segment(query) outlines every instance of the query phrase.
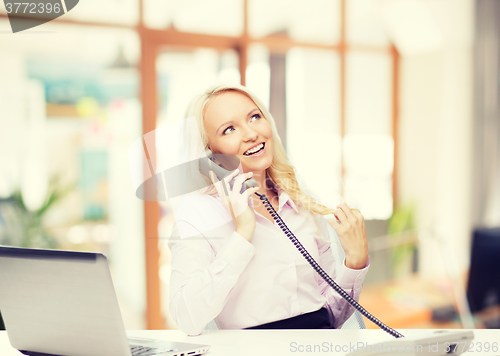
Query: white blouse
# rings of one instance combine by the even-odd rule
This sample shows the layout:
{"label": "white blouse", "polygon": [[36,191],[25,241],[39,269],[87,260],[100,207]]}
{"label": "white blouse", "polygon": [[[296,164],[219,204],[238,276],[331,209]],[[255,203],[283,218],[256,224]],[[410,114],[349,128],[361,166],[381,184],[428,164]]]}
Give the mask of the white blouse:
{"label": "white blouse", "polygon": [[[190,335],[199,335],[213,318],[220,329],[241,329],[292,317],[317,310],[326,306],[337,329],[353,314],[354,309],[319,276],[277,225],[256,212],[256,227],[253,239],[249,242],[236,232],[230,213],[223,207],[219,198],[203,194],[194,194],[182,198],[175,211],[176,230],[168,242],[172,255],[169,306],[171,314],[179,329]],[[330,239],[326,219],[318,215],[313,217],[302,208],[298,208],[283,190],[279,190],[279,215],[311,255],[332,278],[355,299],[358,301],[369,262],[364,269],[356,270],[345,267],[345,259],[339,271],[335,271],[335,260],[330,248]],[[248,201],[253,209],[252,199]]]}

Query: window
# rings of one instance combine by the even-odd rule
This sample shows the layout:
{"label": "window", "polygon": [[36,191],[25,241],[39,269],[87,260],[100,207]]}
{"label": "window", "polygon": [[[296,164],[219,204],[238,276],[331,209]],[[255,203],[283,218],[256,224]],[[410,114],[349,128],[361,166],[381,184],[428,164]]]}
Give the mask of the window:
{"label": "window", "polygon": [[[80,165],[102,163],[91,170],[109,177],[108,192],[110,199],[128,191],[122,178],[128,176],[127,165],[118,158],[127,142],[140,136],[142,115],[142,134],[166,123],[181,118],[192,96],[214,82],[240,82],[248,87],[270,107],[286,149],[298,172],[299,183],[321,203],[334,208],[342,199],[360,208],[367,219],[388,219],[391,215],[397,183],[393,158],[397,152],[396,123],[397,81],[394,77],[398,54],[391,47],[384,26],[383,6],[376,0],[208,0],[124,0],[119,3],[109,0],[85,0],[66,16],[43,26],[48,33],[33,33],[29,36],[0,36],[0,50],[7,48],[16,55],[0,55],[0,78],[5,73],[22,76],[29,66],[33,79],[42,80],[55,66],[59,72],[68,65],[67,54],[71,53],[78,63],[85,62],[85,66],[66,68],[67,77],[78,78],[86,73],[101,83],[93,87],[84,81],[64,88],[64,77],[55,85],[45,82],[45,95],[48,126],[57,140],[70,139],[73,131],[86,132],[79,139],[80,144],[99,149],[81,157]],[[132,273],[138,286],[146,285],[147,301],[146,328],[160,329],[165,327],[161,309],[167,305],[165,297],[169,257],[161,243],[161,231],[167,230],[170,218],[168,204],[135,201],[133,210],[115,202],[103,211],[111,219],[123,219],[132,211],[144,217],[144,239],[141,245],[117,245],[109,252],[116,257],[116,269],[123,276]],[[146,277],[118,256],[136,254],[145,249]],[[143,296],[131,292],[129,302],[136,306],[135,316],[139,315]],[[0,31],[10,31],[5,9],[0,6]],[[101,119],[63,119],[96,111],[101,113]],[[124,233],[142,234],[142,221],[138,221]],[[72,229],[72,238],[81,240],[83,229]],[[103,84],[114,94],[98,96]],[[103,216],[102,210],[89,208],[88,215]],[[70,151],[60,150],[55,153],[62,160]],[[128,324],[130,328],[142,328],[142,323]],[[105,127],[103,137],[94,134]],[[104,161],[113,162],[104,168]],[[0,185],[0,192],[9,188]],[[95,23],[102,23],[104,27],[96,27]]]}

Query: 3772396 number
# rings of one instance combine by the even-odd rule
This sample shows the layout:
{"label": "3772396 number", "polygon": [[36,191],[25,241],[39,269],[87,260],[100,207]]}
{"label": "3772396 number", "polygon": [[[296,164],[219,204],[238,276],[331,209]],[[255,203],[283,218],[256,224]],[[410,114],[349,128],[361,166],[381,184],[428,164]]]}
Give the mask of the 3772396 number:
{"label": "3772396 number", "polygon": [[62,11],[60,3],[50,4],[52,3],[6,3],[6,9],[7,13],[24,14],[42,14],[59,13]]}
{"label": "3772396 number", "polygon": [[445,352],[449,353],[455,350],[461,352],[461,353],[466,352],[479,352],[477,353],[486,352],[498,352],[498,342],[492,342],[494,343],[486,342],[465,342],[453,343],[445,342]]}

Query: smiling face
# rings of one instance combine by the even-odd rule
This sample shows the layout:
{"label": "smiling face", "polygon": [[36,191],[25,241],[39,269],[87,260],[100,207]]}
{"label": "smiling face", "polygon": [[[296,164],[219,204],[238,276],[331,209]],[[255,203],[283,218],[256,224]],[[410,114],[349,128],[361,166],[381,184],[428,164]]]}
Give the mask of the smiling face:
{"label": "smiling face", "polygon": [[237,91],[228,91],[218,95],[207,104],[204,114],[204,122],[209,142],[213,152],[234,155],[240,159],[244,172],[251,171],[264,177],[263,172],[272,165],[273,151],[273,139],[271,126],[255,103],[247,96]]}

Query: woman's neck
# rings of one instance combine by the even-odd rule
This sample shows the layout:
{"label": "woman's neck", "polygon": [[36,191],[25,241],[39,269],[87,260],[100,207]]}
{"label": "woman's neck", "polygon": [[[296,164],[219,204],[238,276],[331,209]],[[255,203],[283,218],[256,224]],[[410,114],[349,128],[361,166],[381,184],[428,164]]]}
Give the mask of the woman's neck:
{"label": "woman's neck", "polygon": [[[261,194],[265,194],[268,198],[270,198],[278,195],[276,193],[273,187],[267,183],[268,178],[267,177],[266,171],[261,171],[263,172],[254,172],[253,177],[257,182],[259,188],[257,192],[257,193]],[[257,195],[254,197],[258,199]]]}
{"label": "woman's neck", "polygon": [[259,188],[257,192],[260,194],[265,194],[267,195],[268,190],[266,182],[266,171],[261,171],[263,172],[253,172],[253,178],[257,181],[257,185]]}
{"label": "woman's neck", "polygon": [[[278,209],[278,195],[271,185],[267,184],[266,177],[267,179],[266,171],[258,173],[254,171],[253,177],[257,182],[259,188],[257,192],[259,194],[265,194],[269,201],[276,210]],[[265,216],[269,213],[263,207],[261,199],[257,195],[253,194],[252,197],[254,204],[254,209],[255,209]],[[269,215],[268,219],[273,221]]]}

